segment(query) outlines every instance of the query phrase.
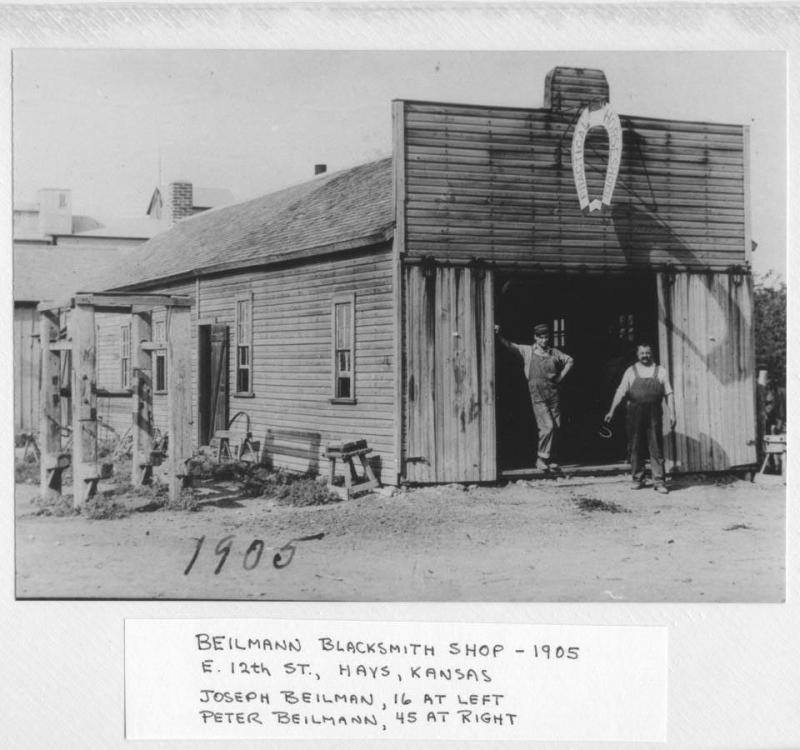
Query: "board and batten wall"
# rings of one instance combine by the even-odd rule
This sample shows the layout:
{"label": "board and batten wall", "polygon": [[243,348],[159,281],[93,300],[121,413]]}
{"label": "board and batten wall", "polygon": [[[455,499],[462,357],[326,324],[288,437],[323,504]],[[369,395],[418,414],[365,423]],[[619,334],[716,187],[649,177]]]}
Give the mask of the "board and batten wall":
{"label": "board and batten wall", "polygon": [[675,472],[716,471],[753,464],[756,460],[755,396],[752,279],[749,275],[679,273],[674,275],[659,273],[657,279],[659,314],[659,346],[662,362],[670,374],[675,395],[677,421],[674,433],[665,432],[665,445],[668,468]]}
{"label": "board and batten wall", "polygon": [[[476,257],[497,263],[566,268],[582,266],[616,268],[670,265],[724,270],[734,264],[743,264],[749,252],[745,208],[745,127],[736,125],[661,120],[621,115],[623,133],[621,162],[610,211],[603,215],[581,213],[570,159],[575,110],[525,109],[401,101],[395,103],[395,123],[402,123],[402,143],[398,152],[404,167],[403,197],[405,212],[404,254],[408,257],[432,256],[439,260],[457,261]],[[591,129],[584,145],[589,198],[601,195],[607,160],[607,137],[602,129]]]}
{"label": "board and batten wall", "polygon": [[408,266],[404,269],[405,313],[403,337],[405,353],[403,415],[403,461],[405,478],[413,483],[491,481],[497,478],[495,429],[493,273],[481,269]]}
{"label": "board and batten wall", "polygon": [[[622,146],[620,169],[609,212],[585,215],[580,209],[571,162],[571,138],[580,103],[572,102],[570,109],[527,109],[398,101],[394,103],[396,242],[404,270],[403,457],[407,478],[422,481],[469,481],[473,475],[455,473],[440,460],[425,465],[419,445],[438,449],[434,435],[449,433],[455,442],[448,450],[456,457],[465,452],[478,461],[484,448],[458,429],[457,420],[445,410],[425,407],[434,424],[425,435],[417,432],[419,403],[449,397],[433,379],[414,381],[421,366],[443,343],[426,315],[415,322],[415,309],[424,307],[428,285],[411,268],[425,268],[438,285],[457,268],[522,269],[545,272],[646,270],[669,273],[669,289],[660,281],[660,346],[676,385],[678,431],[670,446],[676,471],[718,470],[753,462],[755,453],[752,323],[752,282],[746,267],[750,254],[747,128],[742,126],[621,116]],[[585,158],[589,198],[601,196],[608,157],[607,136],[595,128],[586,137]],[[475,387],[470,395],[456,397],[480,405],[482,423],[494,429],[494,405]],[[493,355],[493,341],[487,339],[481,355],[485,362]],[[428,352],[412,349],[427,338]],[[421,382],[433,390],[427,396],[419,391]],[[458,320],[451,319],[452,331],[458,331]]]}

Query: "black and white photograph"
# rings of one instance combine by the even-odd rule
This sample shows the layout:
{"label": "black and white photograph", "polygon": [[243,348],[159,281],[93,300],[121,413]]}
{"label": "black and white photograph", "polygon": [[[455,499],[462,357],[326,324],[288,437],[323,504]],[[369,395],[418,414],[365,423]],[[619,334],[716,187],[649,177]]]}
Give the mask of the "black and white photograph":
{"label": "black and white photograph", "polygon": [[782,602],[785,596],[786,328],[786,58],[781,52],[472,52],[23,49],[13,51],[13,283],[16,597],[20,599],[205,599],[329,601]]}

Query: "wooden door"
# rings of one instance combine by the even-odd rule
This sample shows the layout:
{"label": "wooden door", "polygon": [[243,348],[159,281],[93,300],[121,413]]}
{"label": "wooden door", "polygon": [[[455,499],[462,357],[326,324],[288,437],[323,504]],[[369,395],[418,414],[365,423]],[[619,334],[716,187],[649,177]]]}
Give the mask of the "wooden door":
{"label": "wooden door", "polygon": [[658,274],[659,323],[659,345],[662,364],[666,366],[674,388],[677,423],[674,435],[667,435],[665,441],[668,462],[675,471],[713,471],[751,464],[756,462],[755,369],[752,321],[752,278],[747,275],[737,277],[724,273],[693,274],[679,273],[670,276]]}
{"label": "wooden door", "polygon": [[229,366],[228,361],[228,326],[219,324],[200,326],[198,352],[198,390],[199,436],[200,444],[207,444],[217,431],[227,429],[228,421]]}
{"label": "wooden door", "polygon": [[405,309],[404,354],[404,432],[403,473],[407,480],[417,482],[450,482],[491,481],[496,478],[496,449],[494,387],[494,322],[492,298],[493,272],[469,268],[429,268],[410,266],[404,270]]}

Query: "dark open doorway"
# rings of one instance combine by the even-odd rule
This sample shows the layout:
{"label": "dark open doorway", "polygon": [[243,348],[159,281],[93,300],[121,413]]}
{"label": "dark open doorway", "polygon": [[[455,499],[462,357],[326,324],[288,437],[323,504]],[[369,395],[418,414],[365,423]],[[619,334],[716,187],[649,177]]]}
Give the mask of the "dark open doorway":
{"label": "dark open doorway", "polygon": [[228,326],[215,324],[198,326],[198,437],[200,445],[208,445],[217,431],[228,429]]}
{"label": "dark open doorway", "polygon": [[[597,275],[537,274],[498,274],[495,291],[495,319],[506,339],[519,343],[531,344],[533,340],[532,326],[542,321],[552,326],[552,345],[574,357],[575,365],[561,387],[562,425],[553,456],[559,463],[585,465],[610,464],[627,461],[627,451],[623,409],[619,409],[611,426],[612,438],[602,438],[598,432],[623,372],[635,359],[635,345],[645,339],[658,353],[656,284],[654,274]],[[535,464],[536,427],[521,361],[514,353],[498,345],[496,355],[496,398],[498,469],[503,470],[531,468]]]}

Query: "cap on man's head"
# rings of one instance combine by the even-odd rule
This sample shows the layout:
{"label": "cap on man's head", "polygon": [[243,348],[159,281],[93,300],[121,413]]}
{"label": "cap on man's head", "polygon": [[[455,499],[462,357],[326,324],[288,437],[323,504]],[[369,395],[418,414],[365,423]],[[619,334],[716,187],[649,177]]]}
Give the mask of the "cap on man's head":
{"label": "cap on man's head", "polygon": [[535,325],[533,330],[535,335],[549,335],[550,332],[549,325],[542,323]]}

